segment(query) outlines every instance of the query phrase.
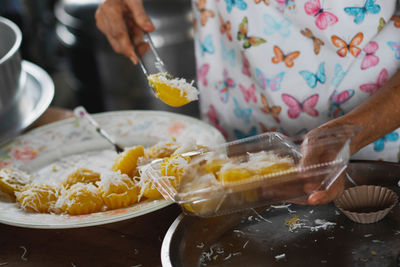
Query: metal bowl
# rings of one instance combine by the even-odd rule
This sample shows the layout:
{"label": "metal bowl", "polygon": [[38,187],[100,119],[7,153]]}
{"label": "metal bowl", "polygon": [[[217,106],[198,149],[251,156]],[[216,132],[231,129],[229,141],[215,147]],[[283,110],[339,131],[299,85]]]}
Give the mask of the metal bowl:
{"label": "metal bowl", "polygon": [[16,24],[7,19],[0,17],[0,114],[5,113],[7,109],[15,100],[20,89],[21,79],[24,75],[21,75],[21,59],[19,51],[22,39],[22,33]]}

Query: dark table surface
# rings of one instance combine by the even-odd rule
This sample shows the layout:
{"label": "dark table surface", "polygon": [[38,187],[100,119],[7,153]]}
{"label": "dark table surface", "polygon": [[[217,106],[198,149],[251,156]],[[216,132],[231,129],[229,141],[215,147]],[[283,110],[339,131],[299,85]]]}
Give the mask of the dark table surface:
{"label": "dark table surface", "polygon": [[180,208],[176,205],[171,205],[160,210],[135,218],[117,223],[83,228],[47,230],[22,228],[0,224],[0,266],[81,266],[161,266],[160,251],[163,238],[169,227],[181,212]]}

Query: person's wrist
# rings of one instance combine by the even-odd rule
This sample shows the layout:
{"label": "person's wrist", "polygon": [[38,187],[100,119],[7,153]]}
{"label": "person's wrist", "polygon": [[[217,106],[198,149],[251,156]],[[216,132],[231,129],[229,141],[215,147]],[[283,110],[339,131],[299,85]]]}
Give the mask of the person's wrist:
{"label": "person's wrist", "polygon": [[360,124],[348,119],[344,116],[327,122],[319,127],[320,129],[328,131],[332,129],[338,129],[340,134],[345,135],[351,137],[350,150],[350,155],[352,155],[362,148],[360,144],[362,143],[361,140],[362,140],[361,135],[363,128]]}

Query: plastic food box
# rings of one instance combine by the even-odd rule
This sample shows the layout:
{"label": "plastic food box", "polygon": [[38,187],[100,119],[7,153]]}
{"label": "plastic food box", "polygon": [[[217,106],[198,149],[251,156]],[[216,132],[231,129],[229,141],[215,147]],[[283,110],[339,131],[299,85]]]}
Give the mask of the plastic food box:
{"label": "plastic food box", "polygon": [[[184,174],[179,184],[172,182],[171,176],[161,176],[162,160],[150,163],[143,169],[142,174],[151,180],[163,197],[180,204],[186,214],[195,215],[205,217],[220,215],[241,210],[290,200],[307,196],[315,191],[328,188],[340,175],[347,165],[349,158],[349,145],[351,138],[349,134],[339,131],[333,131],[322,134],[318,134],[307,140],[303,137],[289,138],[279,133],[267,133],[223,144],[202,152],[189,153],[185,155],[191,155],[189,163],[184,166]],[[307,148],[308,157],[303,157],[302,153],[305,153]]]}

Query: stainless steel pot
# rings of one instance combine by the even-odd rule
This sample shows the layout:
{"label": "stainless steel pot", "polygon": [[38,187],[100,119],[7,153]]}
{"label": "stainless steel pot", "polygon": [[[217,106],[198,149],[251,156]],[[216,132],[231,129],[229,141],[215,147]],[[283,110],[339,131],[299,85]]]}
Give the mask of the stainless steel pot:
{"label": "stainless steel pot", "polygon": [[6,111],[9,106],[13,103],[20,89],[21,77],[21,59],[19,51],[22,39],[22,34],[19,28],[14,23],[7,19],[0,17],[0,115]]}

